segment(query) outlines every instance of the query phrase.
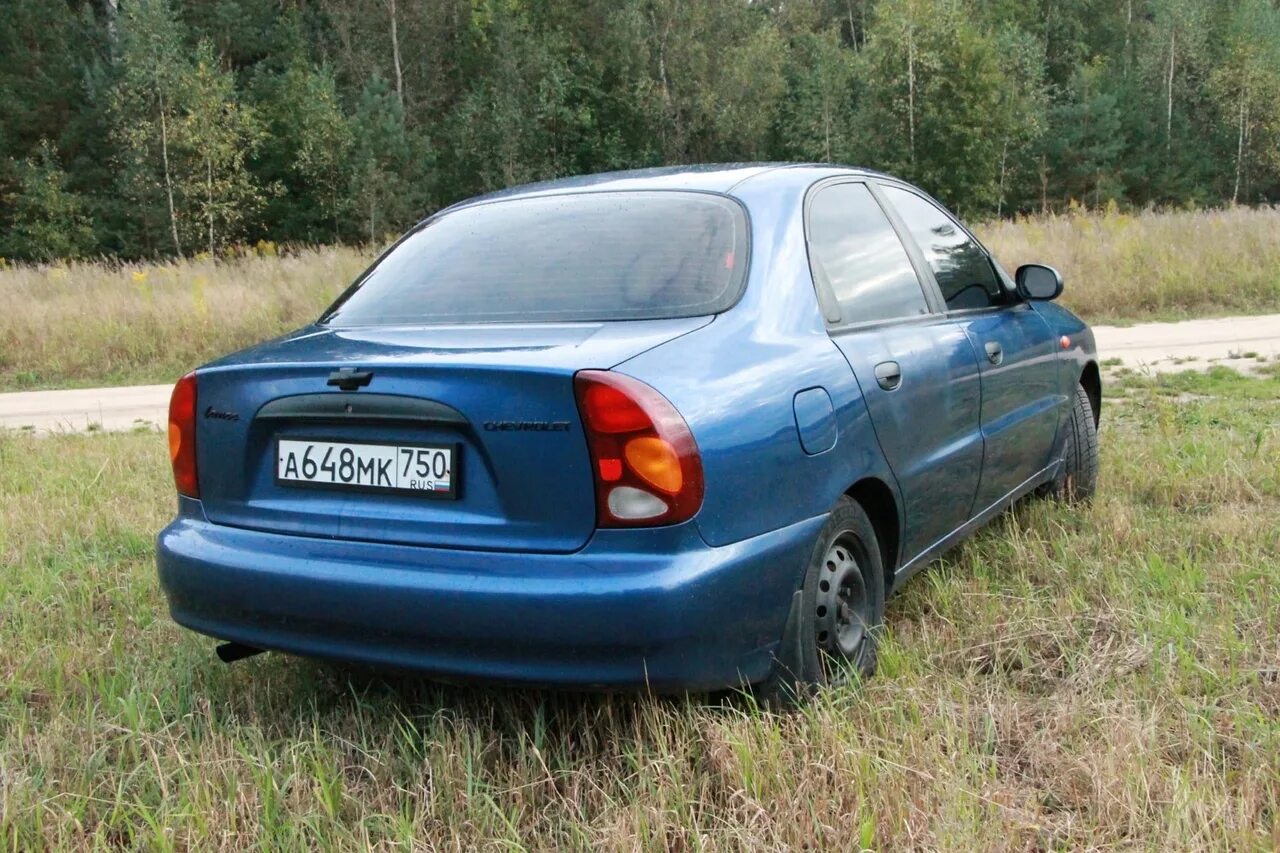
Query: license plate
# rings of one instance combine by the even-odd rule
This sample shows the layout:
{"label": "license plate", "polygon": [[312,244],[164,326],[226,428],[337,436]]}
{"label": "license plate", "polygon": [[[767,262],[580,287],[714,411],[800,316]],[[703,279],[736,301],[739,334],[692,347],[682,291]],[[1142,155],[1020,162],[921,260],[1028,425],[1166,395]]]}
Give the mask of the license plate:
{"label": "license plate", "polygon": [[455,464],[458,446],[422,445],[397,445],[355,442],[340,442],[300,439],[280,439],[277,443],[276,481],[279,485],[408,493],[427,497],[456,498]]}

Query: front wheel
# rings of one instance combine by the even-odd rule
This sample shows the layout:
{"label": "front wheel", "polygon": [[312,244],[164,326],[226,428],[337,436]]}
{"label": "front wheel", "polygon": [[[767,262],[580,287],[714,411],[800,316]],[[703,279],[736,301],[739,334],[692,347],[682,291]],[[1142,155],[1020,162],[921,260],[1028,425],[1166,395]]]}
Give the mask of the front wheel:
{"label": "front wheel", "polygon": [[843,496],[831,513],[812,550],[801,587],[795,593],[782,644],[769,678],[755,689],[765,704],[786,705],[821,685],[844,682],[854,672],[865,678],[875,673],[877,639],[883,623],[885,585],[883,564],[875,530],[862,507],[854,500]]}
{"label": "front wheel", "polygon": [[1098,438],[1092,403],[1084,387],[1077,385],[1070,413],[1063,427],[1066,431],[1062,466],[1055,480],[1049,485],[1048,494],[1055,499],[1070,502],[1085,502],[1092,498],[1096,490],[1098,471]]}

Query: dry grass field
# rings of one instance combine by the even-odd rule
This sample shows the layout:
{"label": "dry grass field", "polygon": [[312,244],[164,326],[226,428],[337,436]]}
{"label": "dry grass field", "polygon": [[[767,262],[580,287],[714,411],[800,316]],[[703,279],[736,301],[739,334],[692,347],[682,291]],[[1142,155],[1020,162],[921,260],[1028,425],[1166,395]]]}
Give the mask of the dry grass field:
{"label": "dry grass field", "polygon": [[[0,268],[0,390],[170,381],[211,358],[309,323],[368,264],[369,253],[350,248],[307,249],[281,256],[270,246],[229,260],[199,259],[152,265],[77,263],[65,266]],[[978,230],[1007,267],[1035,259],[1058,266],[1068,283],[1063,302],[1094,323],[1280,311],[1280,209],[1243,209],[1161,214],[1086,213],[988,224]]]}
{"label": "dry grass field", "polygon": [[270,654],[225,667],[212,654],[213,642],[176,629],[164,612],[152,561],[153,536],[173,511],[163,436],[149,433],[49,437],[0,435],[0,848],[283,849],[800,849],[1022,850],[1104,848],[1264,850],[1280,846],[1280,372],[1273,366],[1255,379],[1224,370],[1127,381],[1109,393],[1103,419],[1101,492],[1090,507],[1025,503],[912,582],[890,605],[881,673],[867,684],[826,691],[799,712],[781,715],[687,700],[589,696],[443,687]]}
{"label": "dry grass field", "polygon": [[1125,214],[1116,211],[992,222],[977,229],[982,240],[1010,271],[1023,262],[1040,261],[1058,267],[1067,284],[1062,301],[1090,322],[1126,322],[1280,311],[1280,208],[1237,208],[1194,212]]}
{"label": "dry grass field", "polygon": [[53,267],[16,267],[0,270],[0,296],[8,305],[0,315],[0,390],[170,382],[208,360],[310,323],[370,263],[371,254],[350,247],[332,247],[279,255],[273,249],[265,254],[252,253],[229,259],[187,259],[155,265],[79,263]]}

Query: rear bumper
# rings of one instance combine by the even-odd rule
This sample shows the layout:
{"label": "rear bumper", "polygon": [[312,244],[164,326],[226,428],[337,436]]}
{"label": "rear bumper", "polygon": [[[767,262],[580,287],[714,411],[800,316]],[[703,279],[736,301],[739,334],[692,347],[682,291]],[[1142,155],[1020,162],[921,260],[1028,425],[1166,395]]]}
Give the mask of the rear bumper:
{"label": "rear bumper", "polygon": [[735,686],[767,677],[782,633],[791,597],[824,518],[819,517],[728,546],[708,547],[692,524],[648,530],[598,532],[581,551],[571,554],[500,553],[330,540],[259,532],[211,524],[200,518],[197,504],[159,533],[157,555],[158,572],[176,622],[204,634],[267,649],[420,671],[441,677],[581,687],[693,690]]}

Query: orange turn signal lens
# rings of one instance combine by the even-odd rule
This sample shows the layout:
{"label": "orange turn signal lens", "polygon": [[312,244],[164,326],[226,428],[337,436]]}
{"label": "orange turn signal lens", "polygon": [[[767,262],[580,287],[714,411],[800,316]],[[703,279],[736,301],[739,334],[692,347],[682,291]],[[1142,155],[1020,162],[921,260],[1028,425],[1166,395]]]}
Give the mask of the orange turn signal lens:
{"label": "orange turn signal lens", "polygon": [[182,444],[182,429],[176,424],[170,422],[168,426],[168,434],[169,452],[171,464],[176,463]]}
{"label": "orange turn signal lens", "polygon": [[669,443],[660,438],[647,436],[630,439],[625,446],[624,453],[627,464],[635,474],[652,486],[669,494],[674,494],[680,491],[683,484],[683,477],[680,461],[676,452]]}

